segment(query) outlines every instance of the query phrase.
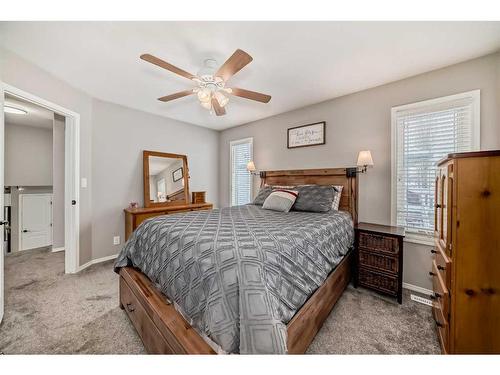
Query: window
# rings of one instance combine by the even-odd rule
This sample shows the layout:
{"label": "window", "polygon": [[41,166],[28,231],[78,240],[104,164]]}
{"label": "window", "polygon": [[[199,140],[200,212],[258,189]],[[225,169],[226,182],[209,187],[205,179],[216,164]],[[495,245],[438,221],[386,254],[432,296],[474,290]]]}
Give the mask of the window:
{"label": "window", "polygon": [[246,170],[247,163],[252,160],[253,148],[253,138],[247,138],[230,142],[230,174],[231,178],[230,185],[230,200],[231,206],[247,204],[251,202],[252,198],[252,175]]}
{"label": "window", "polygon": [[436,163],[448,153],[469,151],[479,149],[479,105],[480,95],[479,90],[450,96],[392,108],[391,114],[392,122],[392,224],[405,227],[407,233],[406,240],[419,243],[432,244],[434,225],[434,203]]}

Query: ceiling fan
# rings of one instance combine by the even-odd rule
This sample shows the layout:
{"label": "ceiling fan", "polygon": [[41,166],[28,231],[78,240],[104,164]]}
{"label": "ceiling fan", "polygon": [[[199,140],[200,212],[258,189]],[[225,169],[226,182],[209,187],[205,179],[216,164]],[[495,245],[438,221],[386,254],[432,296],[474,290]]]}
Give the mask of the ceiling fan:
{"label": "ceiling fan", "polygon": [[237,88],[232,88],[226,87],[226,83],[230,78],[253,60],[249,54],[239,49],[238,48],[218,70],[215,69],[216,61],[212,59],[205,60],[205,65],[196,76],[191,74],[161,59],[149,54],[144,54],[140,56],[141,59],[156,65],[195,82],[197,86],[193,88],[165,96],[158,99],[163,102],[166,102],[194,94],[196,94],[201,105],[212,113],[221,116],[226,114],[225,107],[229,101],[229,94],[264,103],[269,103],[271,96],[253,91]]}

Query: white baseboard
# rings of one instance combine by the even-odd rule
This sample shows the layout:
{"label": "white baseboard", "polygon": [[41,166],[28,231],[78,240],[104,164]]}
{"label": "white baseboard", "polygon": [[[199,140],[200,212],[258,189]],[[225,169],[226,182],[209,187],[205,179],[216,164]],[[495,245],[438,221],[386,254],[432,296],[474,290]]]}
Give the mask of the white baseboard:
{"label": "white baseboard", "polygon": [[53,252],[58,252],[63,251],[66,249],[63,247],[58,247],[54,248],[53,246],[52,251]]}
{"label": "white baseboard", "polygon": [[78,272],[79,272],[87,268],[92,265],[100,263],[114,259],[118,256],[118,252],[117,254],[112,255],[96,259],[94,259],[84,264],[79,267]]}
{"label": "white baseboard", "polygon": [[421,293],[426,295],[430,295],[433,294],[433,291],[428,289],[411,284],[403,282],[403,288],[406,289]]}

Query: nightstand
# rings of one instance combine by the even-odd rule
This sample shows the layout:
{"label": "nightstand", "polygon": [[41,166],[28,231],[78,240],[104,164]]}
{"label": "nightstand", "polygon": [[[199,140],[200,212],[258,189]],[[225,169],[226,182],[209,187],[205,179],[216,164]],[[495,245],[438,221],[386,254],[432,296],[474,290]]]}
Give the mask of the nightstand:
{"label": "nightstand", "polygon": [[357,250],[356,261],[356,269],[354,281],[355,288],[359,285],[390,296],[396,297],[398,302],[402,303],[403,248],[404,228],[391,226],[365,223],[359,223],[355,228],[356,239],[355,244]]}

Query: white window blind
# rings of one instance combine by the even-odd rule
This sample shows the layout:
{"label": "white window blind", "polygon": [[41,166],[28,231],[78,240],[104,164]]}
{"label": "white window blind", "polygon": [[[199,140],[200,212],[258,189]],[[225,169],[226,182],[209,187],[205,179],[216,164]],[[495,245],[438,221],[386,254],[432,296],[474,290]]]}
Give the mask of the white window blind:
{"label": "white window blind", "polygon": [[437,162],[449,153],[470,151],[479,148],[479,90],[428,101],[392,108],[393,146],[393,223],[405,227],[409,236],[427,238],[432,237],[434,228],[434,204],[436,169]]}
{"label": "white window blind", "polygon": [[250,203],[252,198],[252,175],[246,170],[247,163],[252,160],[253,148],[253,138],[240,139],[242,140],[233,141],[230,143],[231,177],[230,185],[231,203],[232,206]]}

